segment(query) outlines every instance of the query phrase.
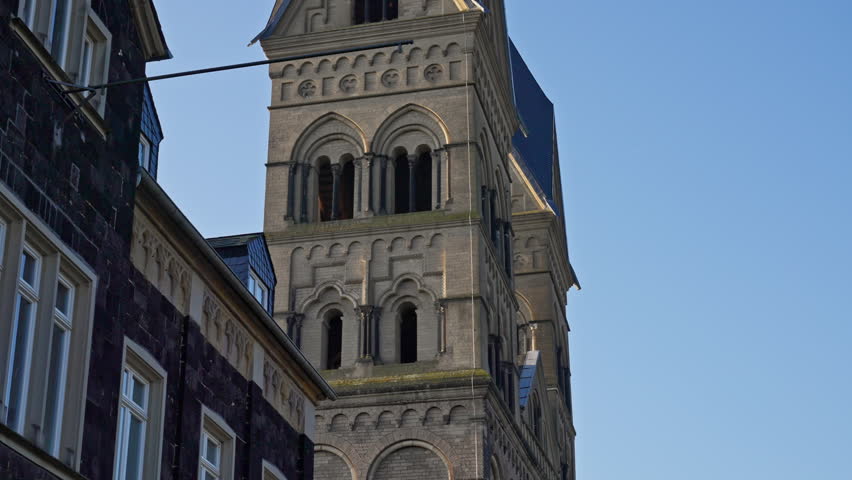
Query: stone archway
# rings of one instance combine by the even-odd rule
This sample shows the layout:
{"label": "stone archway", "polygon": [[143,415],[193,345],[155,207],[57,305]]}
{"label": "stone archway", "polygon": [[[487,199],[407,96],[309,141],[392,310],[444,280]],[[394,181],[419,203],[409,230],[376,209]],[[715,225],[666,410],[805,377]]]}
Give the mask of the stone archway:
{"label": "stone archway", "polygon": [[425,442],[414,440],[405,440],[391,446],[377,456],[370,468],[367,480],[419,480],[425,478],[432,480],[451,480],[452,476],[450,472],[451,468],[447,460],[437,448]]}

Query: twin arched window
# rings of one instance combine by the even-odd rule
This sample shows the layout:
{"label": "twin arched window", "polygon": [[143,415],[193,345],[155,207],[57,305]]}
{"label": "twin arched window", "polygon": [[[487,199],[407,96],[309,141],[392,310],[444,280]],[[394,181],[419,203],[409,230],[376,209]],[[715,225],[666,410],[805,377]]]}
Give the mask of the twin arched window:
{"label": "twin arched window", "polygon": [[398,0],[356,0],[354,8],[354,24],[360,24],[378,22],[385,20],[390,20],[398,18]]}
{"label": "twin arched window", "polygon": [[407,155],[404,150],[399,150],[394,157],[394,188],[394,213],[407,213],[431,210],[432,182],[432,163],[431,152],[426,150],[414,155]]}
{"label": "twin arched window", "polygon": [[317,178],[318,184],[317,195],[319,220],[322,222],[334,220],[345,220],[354,218],[355,173],[354,162],[351,158],[344,157],[340,163],[334,165],[326,158],[321,158],[317,165]]}

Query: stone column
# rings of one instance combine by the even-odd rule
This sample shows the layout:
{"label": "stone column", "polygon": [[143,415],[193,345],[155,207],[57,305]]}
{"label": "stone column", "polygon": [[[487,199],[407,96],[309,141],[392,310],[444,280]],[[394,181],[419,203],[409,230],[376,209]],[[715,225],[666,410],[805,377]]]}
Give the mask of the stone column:
{"label": "stone column", "polygon": [[438,317],[439,333],[439,341],[438,350],[439,354],[444,354],[447,350],[447,327],[446,308],[446,304],[438,300],[435,305],[436,312]]}
{"label": "stone column", "polygon": [[333,178],[332,207],[331,220],[337,220],[339,217],[340,185],[341,169],[341,164],[333,164],[331,167]]}
{"label": "stone column", "polygon": [[285,220],[290,221],[294,220],[294,212],[295,190],[296,168],[297,164],[294,162],[288,162],[288,179],[287,202]]}
{"label": "stone column", "polygon": [[309,164],[301,164],[300,169],[302,176],[300,196],[300,222],[305,224],[308,220],[308,183],[311,167]]}
{"label": "stone column", "polygon": [[373,214],[374,209],[373,200],[374,181],[373,168],[374,163],[372,154],[366,154],[360,159],[361,171],[359,198],[359,211],[368,216]]}
{"label": "stone column", "polygon": [[382,0],[382,20],[387,20],[388,18],[388,0]]}
{"label": "stone column", "polygon": [[373,306],[359,306],[359,322],[360,326],[359,335],[360,338],[358,356],[359,361],[377,361],[379,358],[379,335],[378,328],[381,312],[381,308]]}
{"label": "stone column", "polygon": [[297,347],[301,349],[302,327],[304,315],[299,313],[289,313],[286,318],[287,326],[287,334]]}
{"label": "stone column", "polygon": [[432,197],[433,201],[432,203],[434,211],[442,208],[442,197],[443,167],[442,163],[443,157],[443,149],[439,149],[431,152],[432,164]]}
{"label": "stone column", "polygon": [[415,170],[418,164],[419,157],[416,155],[408,155],[407,159],[409,167],[408,177],[409,181],[409,212],[416,212],[416,191]]}
{"label": "stone column", "polygon": [[387,209],[387,169],[388,157],[386,156],[379,157],[380,161],[380,196],[379,215],[386,215],[388,210]]}

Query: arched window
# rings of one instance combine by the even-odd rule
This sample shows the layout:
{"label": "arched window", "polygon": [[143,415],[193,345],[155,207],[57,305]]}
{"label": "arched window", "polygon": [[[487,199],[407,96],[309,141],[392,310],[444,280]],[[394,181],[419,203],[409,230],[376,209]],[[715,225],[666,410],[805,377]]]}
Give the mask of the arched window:
{"label": "arched window", "polygon": [[330,162],[326,159],[322,159],[318,164],[317,169],[317,175],[318,187],[317,191],[318,201],[318,216],[321,223],[332,219],[333,185],[334,178]]}
{"label": "arched window", "polygon": [[417,311],[413,304],[405,304],[400,311],[400,364],[413,363],[417,361]]}
{"label": "arched window", "polygon": [[398,18],[398,0],[356,0],[354,8],[354,23],[359,24],[377,22],[384,20],[390,20]]}
{"label": "arched window", "polygon": [[326,331],[326,350],[325,369],[332,370],[341,368],[342,344],[342,313],[334,309],[326,315],[325,325]]}
{"label": "arched window", "polygon": [[395,196],[394,213],[398,214],[410,212],[409,205],[409,163],[407,154],[404,151],[396,156],[394,166],[395,177],[394,190]]}
{"label": "arched window", "polygon": [[543,444],[543,436],[542,415],[540,403],[537,395],[534,393],[531,398],[530,404],[531,408],[530,419],[532,426],[533,432],[537,439]]}
{"label": "arched window", "polygon": [[431,152],[427,151],[420,154],[414,171],[415,187],[415,207],[414,211],[428,211],[432,210],[432,197],[432,161]]}
{"label": "arched window", "polygon": [[354,215],[354,194],[355,172],[354,161],[350,160],[343,164],[338,195],[338,212],[337,219],[344,220],[352,219]]}

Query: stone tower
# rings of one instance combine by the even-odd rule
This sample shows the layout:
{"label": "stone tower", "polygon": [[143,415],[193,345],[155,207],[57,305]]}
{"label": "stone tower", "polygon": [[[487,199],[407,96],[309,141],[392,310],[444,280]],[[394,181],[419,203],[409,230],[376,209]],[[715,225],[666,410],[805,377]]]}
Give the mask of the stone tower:
{"label": "stone tower", "polygon": [[[277,0],[267,27],[258,37],[268,58],[313,54],[411,40],[414,44],[326,55],[270,66],[272,94],[264,228],[278,278],[274,317],[338,392],[339,400],[317,409],[315,478],[320,480],[447,479],[573,479],[573,445],[565,306],[567,290],[576,282],[567,257],[552,110],[531,108],[529,123],[538,129],[528,132],[514,81],[535,82],[507,37],[503,0]],[[531,86],[520,93],[540,101],[543,94]],[[526,147],[550,144],[550,158],[534,158],[547,148]]]}

